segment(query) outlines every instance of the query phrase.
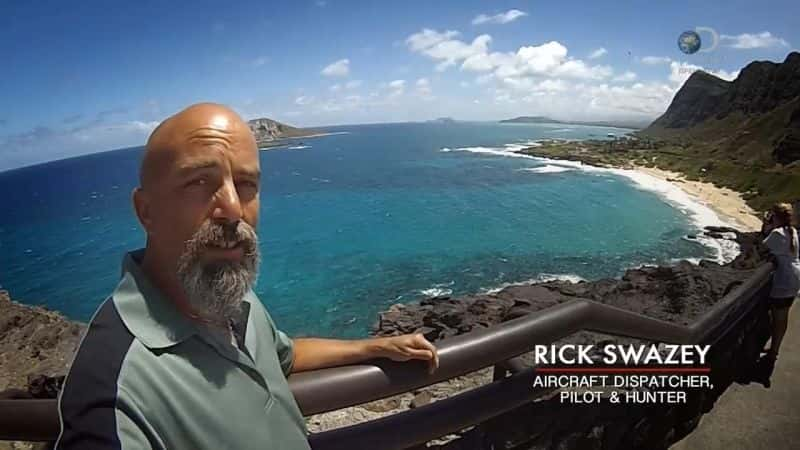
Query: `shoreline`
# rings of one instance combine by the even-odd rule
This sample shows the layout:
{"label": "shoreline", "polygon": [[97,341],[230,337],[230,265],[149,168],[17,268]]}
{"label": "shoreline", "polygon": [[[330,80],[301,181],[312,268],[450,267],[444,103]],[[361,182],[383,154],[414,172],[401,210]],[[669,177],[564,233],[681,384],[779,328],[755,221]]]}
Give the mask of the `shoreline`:
{"label": "shoreline", "polygon": [[309,139],[333,135],[347,134],[351,133],[348,131],[339,131],[335,132],[326,132],[300,136],[285,137],[271,141],[261,142],[263,143],[257,143],[258,149],[260,151],[275,150],[273,149],[287,148],[295,141],[305,139]]}
{"label": "shoreline", "polygon": [[710,182],[687,180],[684,174],[653,167],[634,166],[633,170],[669,183],[685,192],[691,197],[712,210],[724,222],[728,222],[731,227],[747,232],[760,231],[762,223],[756,212],[746,202],[739,192],[723,187],[719,187]]}
{"label": "shoreline", "polygon": [[[552,155],[542,148],[542,142],[538,145],[521,148],[512,145],[509,150],[499,150],[499,153],[512,153],[537,158],[543,162],[570,167],[577,165],[598,169],[610,170],[629,178],[636,183],[642,185],[641,181],[631,174],[643,175],[667,184],[686,194],[689,198],[715,215],[718,223],[703,223],[702,226],[719,225],[732,227],[744,232],[760,231],[762,222],[757,213],[745,200],[742,193],[725,187],[720,187],[708,181],[688,180],[685,174],[656,167],[643,166],[630,161],[620,162],[596,161],[585,153],[587,149],[579,147],[580,154],[569,153]],[[704,222],[714,222],[713,218],[707,217]],[[667,194],[657,189],[649,188],[661,194]]]}

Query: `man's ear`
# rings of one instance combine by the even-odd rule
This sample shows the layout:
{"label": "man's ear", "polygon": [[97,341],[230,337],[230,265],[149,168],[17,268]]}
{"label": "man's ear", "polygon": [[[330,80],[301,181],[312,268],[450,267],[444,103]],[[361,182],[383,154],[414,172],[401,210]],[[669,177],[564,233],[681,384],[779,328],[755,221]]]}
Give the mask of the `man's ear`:
{"label": "man's ear", "polygon": [[152,211],[150,199],[146,192],[145,193],[141,187],[135,187],[132,193],[132,201],[135,212],[139,221],[147,233],[148,234],[153,234],[152,219]]}

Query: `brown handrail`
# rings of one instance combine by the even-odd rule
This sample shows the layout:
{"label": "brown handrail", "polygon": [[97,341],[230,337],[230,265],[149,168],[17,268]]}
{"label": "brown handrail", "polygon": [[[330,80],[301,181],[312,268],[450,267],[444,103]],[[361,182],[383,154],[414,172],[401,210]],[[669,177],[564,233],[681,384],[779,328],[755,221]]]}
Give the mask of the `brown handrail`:
{"label": "brown handrail", "polygon": [[[689,326],[677,325],[592,301],[574,300],[488,328],[439,341],[440,369],[430,376],[423,364],[405,363],[377,360],[360,364],[292,374],[289,378],[290,387],[304,415],[310,415],[364,403],[426,386],[506,361],[531,350],[535,344],[548,344],[579,331],[587,330],[660,342],[677,343],[704,343],[726,329],[727,324],[744,316],[754,304],[758,294],[769,282],[773,266],[766,264],[758,268],[753,275],[721,300],[698,320]],[[519,405],[515,399],[528,399],[509,387],[532,372],[524,371],[516,375],[429,405],[378,420],[312,435],[310,439],[315,448],[338,448],[335,442],[347,442],[350,448],[362,439],[372,436],[383,438],[381,448],[401,448],[420,443],[482,421]],[[55,400],[0,400],[0,440],[54,440],[59,427]],[[385,424],[393,426],[394,445],[386,442]],[[504,403],[492,402],[491,396],[508,400]],[[479,403],[481,408],[464,406]],[[410,434],[399,429],[414,430]]]}

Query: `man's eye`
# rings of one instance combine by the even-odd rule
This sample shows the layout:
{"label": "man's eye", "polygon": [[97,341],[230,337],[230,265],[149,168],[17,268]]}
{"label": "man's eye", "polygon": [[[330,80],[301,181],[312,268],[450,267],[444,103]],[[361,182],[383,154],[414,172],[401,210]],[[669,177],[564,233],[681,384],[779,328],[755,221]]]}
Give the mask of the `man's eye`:
{"label": "man's eye", "polygon": [[201,178],[197,178],[190,181],[186,184],[187,187],[194,186],[204,186],[208,184],[208,179],[205,177],[199,177]]}
{"label": "man's eye", "polygon": [[256,182],[252,181],[242,181],[238,183],[237,183],[239,187],[242,187],[250,189],[256,189],[258,188],[258,184]]}

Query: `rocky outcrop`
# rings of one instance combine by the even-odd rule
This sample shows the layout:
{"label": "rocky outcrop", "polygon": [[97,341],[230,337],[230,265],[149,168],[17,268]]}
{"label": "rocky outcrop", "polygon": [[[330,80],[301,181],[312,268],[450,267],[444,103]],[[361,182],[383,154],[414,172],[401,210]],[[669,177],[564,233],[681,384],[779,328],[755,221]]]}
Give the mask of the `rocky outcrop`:
{"label": "rocky outcrop", "polygon": [[[557,281],[507,287],[494,294],[462,296],[457,298],[445,297],[430,298],[413,305],[396,304],[380,314],[374,329],[374,335],[383,336],[410,333],[423,333],[428,339],[436,340],[487,327],[571,300],[586,299],[625,309],[659,319],[688,325],[716,302],[746,279],[759,264],[763,262],[767,252],[758,233],[740,233],[728,228],[711,227],[705,231],[708,235],[720,238],[730,237],[739,243],[742,252],[735,260],[725,265],[703,260],[698,266],[685,261],[672,266],[644,267],[629,270],[619,279],[606,279],[577,283]],[[574,339],[584,340],[587,336],[578,334]]]}
{"label": "rocky outcrop", "polygon": [[85,329],[85,325],[67,320],[60,314],[43,308],[24,305],[12,301],[7,291],[0,291],[0,391],[10,388],[20,389],[35,397],[47,397],[46,393],[52,390],[53,382],[43,377],[57,377],[65,375],[74,353]]}
{"label": "rocky outcrop", "polygon": [[278,142],[285,139],[304,137],[319,134],[319,131],[308,129],[296,128],[268,118],[261,118],[248,121],[248,124],[255,137],[259,147],[264,147],[274,145]]}

